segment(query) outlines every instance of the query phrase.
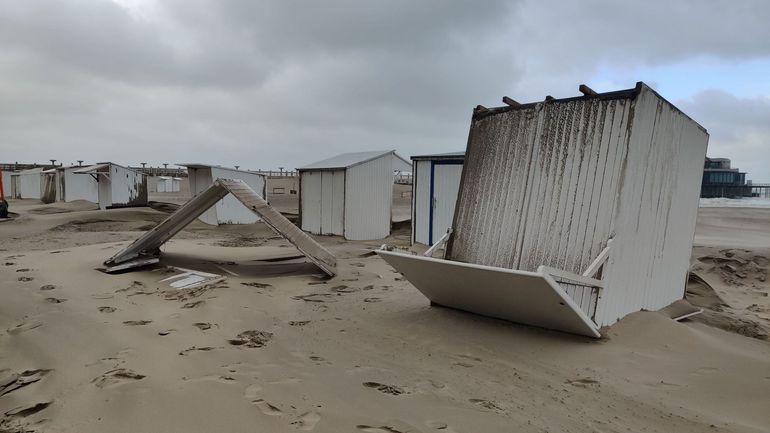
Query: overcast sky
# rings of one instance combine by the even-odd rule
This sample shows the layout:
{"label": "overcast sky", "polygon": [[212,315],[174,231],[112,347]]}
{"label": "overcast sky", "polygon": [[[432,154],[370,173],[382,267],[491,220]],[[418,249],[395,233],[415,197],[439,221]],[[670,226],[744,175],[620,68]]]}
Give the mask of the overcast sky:
{"label": "overcast sky", "polygon": [[63,162],[111,160],[122,164],[200,162],[256,169],[292,168],[345,151],[396,149],[404,156],[465,149],[472,107],[476,105],[499,106],[502,94],[523,102],[576,95],[581,82],[601,92],[633,87],[636,81],[645,81],[710,131],[709,156],[730,158],[756,182],[770,182],[770,1],[466,1],[326,1],[120,0],[1,0],[0,5],[0,162],[41,162],[53,158]]}

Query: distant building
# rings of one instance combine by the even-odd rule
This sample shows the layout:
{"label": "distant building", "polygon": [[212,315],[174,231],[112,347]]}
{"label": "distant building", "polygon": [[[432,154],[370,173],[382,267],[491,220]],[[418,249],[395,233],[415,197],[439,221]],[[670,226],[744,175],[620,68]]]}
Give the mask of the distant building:
{"label": "distant building", "polygon": [[701,198],[707,198],[726,197],[730,198],[735,197],[752,197],[752,192],[751,181],[746,182],[746,172],[741,172],[736,168],[731,168],[731,161],[726,158],[710,158],[706,157],[705,159],[701,190]]}

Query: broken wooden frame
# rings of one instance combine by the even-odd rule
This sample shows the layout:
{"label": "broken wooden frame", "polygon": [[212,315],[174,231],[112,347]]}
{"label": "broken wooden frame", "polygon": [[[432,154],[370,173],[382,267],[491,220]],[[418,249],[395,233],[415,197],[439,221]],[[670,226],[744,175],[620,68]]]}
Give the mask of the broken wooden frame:
{"label": "broken wooden frame", "polygon": [[290,242],[312,262],[330,276],[336,275],[336,259],[331,253],[274,209],[242,180],[234,179],[217,179],[211,186],[187,202],[157,226],[146,233],[134,242],[103,263],[108,267],[107,272],[145,265],[147,260],[159,256],[161,246],[204,212],[228,194],[232,194],[249,209],[258,215],[271,228]]}

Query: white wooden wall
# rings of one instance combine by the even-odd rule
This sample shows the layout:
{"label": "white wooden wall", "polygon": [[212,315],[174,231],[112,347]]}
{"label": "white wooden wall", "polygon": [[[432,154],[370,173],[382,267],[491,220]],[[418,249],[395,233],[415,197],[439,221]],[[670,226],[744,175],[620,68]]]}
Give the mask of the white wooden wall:
{"label": "white wooden wall", "polygon": [[63,201],[68,202],[79,200],[85,200],[95,203],[99,202],[99,195],[98,182],[92,176],[85,174],[75,174],[74,171],[83,167],[68,168],[63,170],[64,188],[64,194]]}
{"label": "white wooden wall", "polygon": [[394,162],[394,155],[390,154],[385,156],[347,169],[345,183],[345,238],[351,240],[370,240],[386,238],[390,233],[392,199],[394,176],[393,172]]}
{"label": "white wooden wall", "polygon": [[345,184],[345,170],[328,170],[324,171],[305,171],[301,172],[302,191],[301,195],[302,205],[302,229],[314,234],[333,235],[344,236]]}

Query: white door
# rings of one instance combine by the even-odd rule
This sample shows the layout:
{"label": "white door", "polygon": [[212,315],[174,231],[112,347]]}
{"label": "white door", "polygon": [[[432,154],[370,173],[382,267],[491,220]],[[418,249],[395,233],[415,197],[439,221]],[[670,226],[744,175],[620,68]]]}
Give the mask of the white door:
{"label": "white door", "polygon": [[321,234],[328,235],[344,235],[344,185],[345,173],[342,169],[337,171],[325,171],[321,172]]}
{"label": "white door", "polygon": [[438,241],[446,232],[451,225],[453,220],[455,205],[457,199],[462,171],[463,164],[434,164],[433,169],[432,224],[430,245]]}
{"label": "white door", "polygon": [[315,234],[321,234],[321,172],[309,172],[301,172],[301,226],[302,230]]}

